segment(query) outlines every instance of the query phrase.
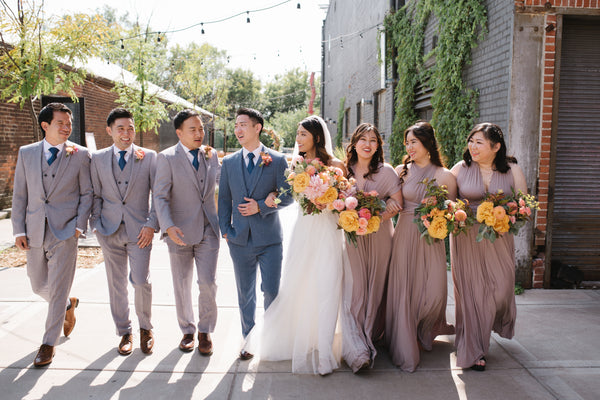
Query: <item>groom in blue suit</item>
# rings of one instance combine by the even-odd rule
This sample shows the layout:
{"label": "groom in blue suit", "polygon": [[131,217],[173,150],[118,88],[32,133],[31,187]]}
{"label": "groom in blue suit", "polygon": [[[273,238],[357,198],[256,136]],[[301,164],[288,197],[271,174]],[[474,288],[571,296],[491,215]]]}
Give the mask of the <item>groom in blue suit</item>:
{"label": "groom in blue suit", "polygon": [[[255,324],[257,266],[260,268],[265,310],[269,306],[278,294],[281,273],[282,255],[282,231],[275,200],[279,188],[289,188],[284,173],[288,166],[285,156],[264,146],[260,141],[260,136],[264,123],[263,117],[258,111],[242,107],[237,113],[234,133],[243,149],[223,159],[218,199],[218,210],[219,222],[222,235],[227,241],[234,266],[243,335],[245,338]],[[280,206],[287,206],[293,201],[292,197],[287,193],[281,197]],[[239,357],[244,360],[252,358],[252,354],[242,351]]]}

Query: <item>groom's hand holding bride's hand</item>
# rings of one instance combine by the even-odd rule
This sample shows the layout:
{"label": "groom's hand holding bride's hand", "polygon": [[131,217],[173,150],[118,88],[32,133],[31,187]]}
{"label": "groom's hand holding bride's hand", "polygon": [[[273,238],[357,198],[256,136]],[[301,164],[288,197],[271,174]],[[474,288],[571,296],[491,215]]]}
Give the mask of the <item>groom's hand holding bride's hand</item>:
{"label": "groom's hand holding bride's hand", "polygon": [[171,240],[176,244],[181,246],[185,246],[186,245],[184,241],[182,239],[184,236],[183,232],[177,227],[173,226],[168,228],[166,232]]}
{"label": "groom's hand holding bride's hand", "polygon": [[271,208],[277,208],[277,201],[276,203],[277,196],[277,192],[271,192],[267,197],[265,200],[265,205]]}
{"label": "groom's hand holding bride's hand", "polygon": [[248,203],[243,203],[238,205],[238,210],[242,216],[250,216],[259,213],[260,211],[258,204],[255,199],[245,197],[244,198],[247,202]]}

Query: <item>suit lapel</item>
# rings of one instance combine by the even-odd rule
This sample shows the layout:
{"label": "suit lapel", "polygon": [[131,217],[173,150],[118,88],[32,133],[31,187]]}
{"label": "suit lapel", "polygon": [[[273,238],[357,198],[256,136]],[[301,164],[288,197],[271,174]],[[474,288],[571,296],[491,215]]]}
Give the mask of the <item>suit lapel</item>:
{"label": "suit lapel", "polygon": [[129,162],[133,163],[131,167],[131,174],[128,181],[129,181],[126,192],[123,198],[124,200],[128,196],[141,166],[140,165],[143,160],[138,160],[136,156],[136,152],[137,148],[134,144],[132,147],[132,153],[129,158]]}
{"label": "suit lapel", "polygon": [[49,190],[47,196],[51,195],[55,189],[59,181],[64,175],[65,171],[66,171],[71,159],[75,155],[73,154],[67,155],[66,149],[70,146],[74,146],[73,144],[67,141],[63,146],[63,150],[60,155],[58,159],[59,164],[56,172],[56,176],[53,180]]}
{"label": "suit lapel", "polygon": [[117,186],[116,181],[113,170],[113,166],[114,149],[112,145],[111,147],[101,155],[101,169],[103,176],[109,177],[111,178],[107,179],[112,190],[120,197],[120,192]]}
{"label": "suit lapel", "polygon": [[179,170],[183,172],[187,177],[195,186],[199,193],[202,193],[199,187],[196,171],[190,162],[187,156],[186,152],[180,144],[178,144],[175,151],[176,153],[176,159],[178,164]]}
{"label": "suit lapel", "polygon": [[[240,169],[239,172],[239,176],[242,183],[242,185],[244,189],[245,196],[248,197],[250,193],[249,192],[248,187],[250,186],[248,182],[246,182],[244,170],[246,167],[243,155],[243,151],[241,148],[235,155],[235,157],[239,158],[237,160]],[[234,160],[233,159],[234,163],[236,162],[235,158]]]}
{"label": "suit lapel", "polygon": [[42,191],[44,191],[42,179],[43,172],[42,171],[42,159],[44,158],[43,149],[43,141],[40,141],[39,144],[30,154],[34,159],[28,161],[25,165],[32,165],[33,171],[38,171],[34,175],[36,181],[34,187],[40,187]]}

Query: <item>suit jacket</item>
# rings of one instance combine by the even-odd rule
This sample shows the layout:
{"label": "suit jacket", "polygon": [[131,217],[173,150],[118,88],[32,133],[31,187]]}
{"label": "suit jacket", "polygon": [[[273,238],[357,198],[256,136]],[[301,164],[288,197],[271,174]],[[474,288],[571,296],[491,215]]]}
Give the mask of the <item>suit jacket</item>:
{"label": "suit jacket", "polygon": [[[90,168],[94,195],[90,224],[91,228],[106,236],[115,233],[123,220],[129,241],[137,242],[137,237],[143,227],[149,227],[157,232],[159,227],[154,205],[150,206],[150,193],[153,187],[157,155],[154,151],[133,145],[133,152],[130,156],[128,163],[133,162],[131,174],[125,195],[122,197],[116,183],[113,172],[113,166],[114,150],[112,145],[93,154]],[[144,157],[138,160],[135,151],[143,151]]]}
{"label": "suit jacket", "polygon": [[203,238],[204,216],[208,218],[209,223],[217,237],[219,236],[219,227],[216,210],[215,199],[215,187],[219,181],[221,169],[216,151],[212,148],[208,161],[204,145],[200,149],[198,155],[200,163],[204,165],[205,174],[201,178],[193,167],[187,156],[185,148],[179,143],[164,150],[158,154],[153,197],[160,228],[164,237],[168,228],[175,226],[181,229],[184,235],[183,241],[189,246],[201,242]]}
{"label": "suit jacket", "polygon": [[[90,177],[90,157],[86,148],[67,141],[58,159],[60,163],[51,186],[46,194],[43,186],[42,177],[43,140],[20,148],[14,178],[14,184],[12,204],[12,222],[14,234],[25,233],[29,241],[29,245],[35,247],[42,247],[44,238],[45,221],[47,221],[50,229],[57,239],[65,240],[73,236],[78,228],[85,233],[91,208],[93,192]],[[65,149],[71,146],[75,149],[70,155],[65,153]]]}
{"label": "suit jacket", "polygon": [[[288,166],[285,156],[281,153],[263,147],[262,151],[268,153],[273,161],[268,165],[257,166],[249,182],[245,181],[243,170],[245,166],[242,150],[224,158],[223,163],[219,188],[218,209],[219,221],[222,233],[227,235],[228,240],[236,245],[245,246],[251,230],[253,245],[258,246],[265,246],[282,242],[282,231],[277,208],[270,208],[265,205],[265,200],[269,193],[277,191],[281,188],[285,190],[290,189],[284,174]],[[245,202],[244,197],[252,198],[258,202],[260,212],[250,216],[242,216],[238,209],[238,205]],[[293,200],[288,190],[281,198],[281,202],[278,207],[288,206]]]}

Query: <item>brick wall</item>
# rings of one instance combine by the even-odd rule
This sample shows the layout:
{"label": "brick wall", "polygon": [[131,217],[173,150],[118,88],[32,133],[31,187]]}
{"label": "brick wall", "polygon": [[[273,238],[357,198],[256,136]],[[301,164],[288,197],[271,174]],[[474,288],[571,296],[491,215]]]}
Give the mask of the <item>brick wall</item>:
{"label": "brick wall", "polygon": [[538,187],[537,194],[541,209],[537,212],[535,224],[536,228],[535,243],[540,251],[534,262],[532,284],[533,288],[542,288],[549,279],[549,271],[546,271],[544,257],[544,246],[546,242],[546,236],[548,208],[548,196],[550,173],[551,140],[553,133],[552,127],[553,117],[558,111],[555,107],[555,82],[557,78],[555,73],[556,59],[556,36],[557,16],[565,14],[584,14],[593,13],[597,16],[600,9],[600,0],[518,0],[513,3],[515,4],[515,13],[544,13],[544,27],[554,26],[554,29],[545,29],[542,64],[544,68],[542,79],[541,108],[539,159]]}
{"label": "brick wall", "polygon": [[[367,100],[362,107],[362,122],[375,122],[374,93],[381,89],[381,66],[378,61],[379,45],[376,25],[382,24],[390,5],[389,0],[362,1],[358,0],[331,0],[324,24],[324,69],[322,73],[323,87],[322,92],[323,118],[336,120],[337,124],[328,125],[334,141],[338,124],[345,121],[337,121],[340,98],[345,97],[345,108],[349,110],[349,136],[357,125],[357,104],[363,99]],[[389,141],[392,127],[393,92],[390,86],[379,103],[380,110],[378,128],[384,137],[384,141]],[[386,159],[390,159],[386,144]]]}

